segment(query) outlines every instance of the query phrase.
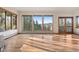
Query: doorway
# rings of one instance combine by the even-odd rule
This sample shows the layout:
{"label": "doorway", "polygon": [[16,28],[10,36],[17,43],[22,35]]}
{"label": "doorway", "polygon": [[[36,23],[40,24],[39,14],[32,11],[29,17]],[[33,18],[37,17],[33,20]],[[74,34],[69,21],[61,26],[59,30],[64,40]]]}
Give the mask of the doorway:
{"label": "doorway", "polygon": [[58,21],[59,33],[73,33],[73,17],[60,17],[59,16]]}

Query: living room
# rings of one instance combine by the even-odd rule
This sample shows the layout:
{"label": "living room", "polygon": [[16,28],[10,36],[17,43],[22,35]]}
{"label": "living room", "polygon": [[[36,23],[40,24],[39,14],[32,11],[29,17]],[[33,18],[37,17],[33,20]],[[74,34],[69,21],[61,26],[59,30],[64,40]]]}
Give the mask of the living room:
{"label": "living room", "polygon": [[[32,51],[32,50],[30,50],[30,49],[34,49],[34,51],[79,51],[79,49],[78,49],[78,40],[79,38],[78,38],[78,35],[79,35],[79,15],[78,12],[79,12],[79,8],[78,7],[2,7],[0,8],[0,40],[1,40],[1,43],[0,44],[1,46],[0,47],[1,48],[1,51],[5,51],[5,52],[8,51],[9,52],[9,51],[14,51],[15,52],[15,51]],[[36,44],[36,42],[32,42],[30,41],[28,42],[29,39],[32,39],[35,40],[35,41],[38,40],[38,42],[37,43],[39,43],[39,45]],[[39,46],[40,44],[43,44],[43,43],[39,43],[41,41],[41,42],[48,43],[48,44],[45,44],[45,46],[48,46],[49,47]],[[54,45],[54,48],[50,48],[50,47],[53,46]],[[63,43],[64,44],[63,47],[61,47]],[[52,46],[52,41],[54,43]],[[26,43],[24,43],[25,40],[26,40]],[[31,44],[31,43],[34,43],[34,45]],[[59,45],[55,48],[56,45]],[[50,45],[49,43],[51,43],[51,46]],[[16,47],[16,48],[13,48],[13,47]],[[68,37],[69,39],[67,39]],[[27,38],[28,40],[26,40]],[[44,39],[43,41],[42,39]],[[31,42],[30,44],[29,42]],[[13,44],[11,44],[12,42]],[[56,44],[55,46],[54,44]],[[12,47],[12,45],[14,46]],[[35,45],[37,45],[36,47]],[[44,47],[43,49],[42,47]],[[67,50],[66,48],[68,48]],[[22,40],[23,40],[23,43]],[[25,44],[28,43],[28,44]],[[73,12],[73,11],[75,11]],[[36,38],[34,39],[34,38]],[[9,40],[9,39],[11,39]],[[19,42],[17,43],[17,42]],[[9,44],[7,45],[7,44]],[[65,48],[65,47],[67,47]],[[19,48],[17,49],[17,48]],[[13,50],[13,49],[15,49]],[[20,49],[18,50],[18,49]],[[29,49],[27,50],[27,49]],[[60,38],[60,39],[59,38]],[[59,39],[59,40],[58,39]],[[19,40],[19,41],[18,40]],[[54,41],[55,40],[55,41]],[[14,42],[14,43],[13,42]],[[20,43],[19,43],[20,42]],[[16,46],[17,46],[17,47]],[[27,46],[28,46],[28,47]],[[75,48],[74,48],[75,47]],[[13,49],[12,48],[13,48]],[[49,48],[49,49],[48,48]],[[55,50],[54,50],[55,49]]]}

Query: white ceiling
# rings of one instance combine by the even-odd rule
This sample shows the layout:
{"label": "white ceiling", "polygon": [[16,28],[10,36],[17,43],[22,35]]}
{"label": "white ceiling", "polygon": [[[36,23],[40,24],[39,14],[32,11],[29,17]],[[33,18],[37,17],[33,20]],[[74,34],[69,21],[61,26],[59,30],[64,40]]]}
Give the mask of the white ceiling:
{"label": "white ceiling", "polygon": [[79,11],[79,7],[9,7],[11,8],[21,12],[58,12],[56,13],[61,12],[70,13],[74,12]]}

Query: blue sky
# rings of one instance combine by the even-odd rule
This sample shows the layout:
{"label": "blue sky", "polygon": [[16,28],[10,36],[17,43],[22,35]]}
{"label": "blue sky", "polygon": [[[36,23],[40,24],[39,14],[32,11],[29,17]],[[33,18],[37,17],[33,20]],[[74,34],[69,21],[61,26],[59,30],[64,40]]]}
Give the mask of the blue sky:
{"label": "blue sky", "polygon": [[[44,16],[44,23],[52,23],[52,16]],[[39,24],[42,24],[42,16],[33,16],[34,21],[36,21],[37,20]]]}
{"label": "blue sky", "polygon": [[50,16],[44,16],[44,23],[52,23],[52,17]]}
{"label": "blue sky", "polygon": [[41,23],[42,25],[42,17],[40,16],[33,16],[33,19],[36,23],[36,19],[40,25]]}

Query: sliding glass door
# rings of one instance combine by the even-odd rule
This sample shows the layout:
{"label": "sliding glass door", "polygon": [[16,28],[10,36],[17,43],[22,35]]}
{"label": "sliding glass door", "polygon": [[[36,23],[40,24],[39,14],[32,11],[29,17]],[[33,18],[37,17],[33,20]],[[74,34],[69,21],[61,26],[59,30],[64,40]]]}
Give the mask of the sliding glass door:
{"label": "sliding glass door", "polygon": [[44,32],[45,33],[49,31],[49,32],[53,33],[51,32],[52,30],[53,24],[52,26],[53,22],[53,16],[47,15],[43,16],[37,15],[34,16],[30,15],[23,15],[22,18],[23,16],[23,20],[24,26],[23,27],[24,31],[36,32],[35,33],[37,32],[38,34],[38,32],[43,33]]}

